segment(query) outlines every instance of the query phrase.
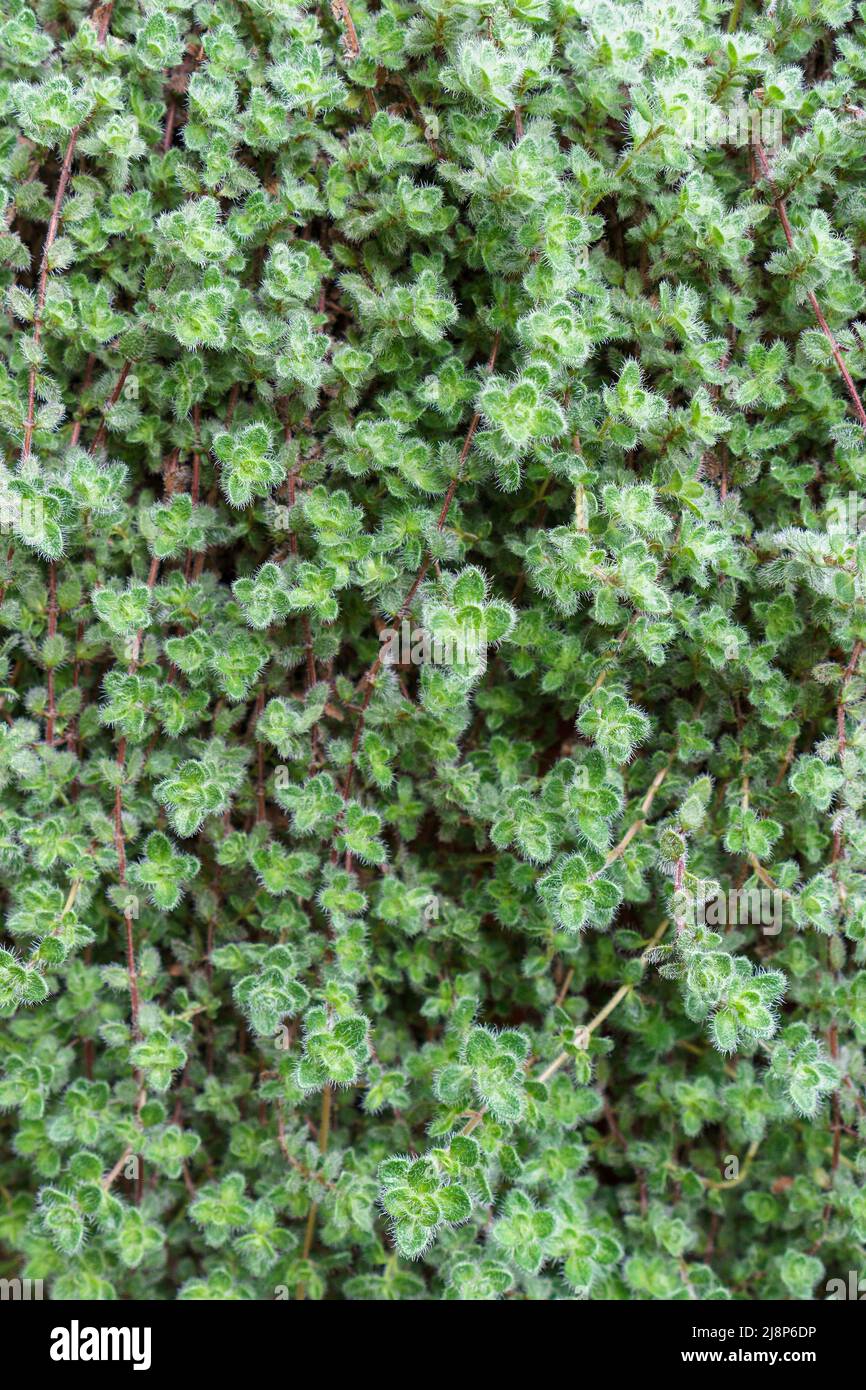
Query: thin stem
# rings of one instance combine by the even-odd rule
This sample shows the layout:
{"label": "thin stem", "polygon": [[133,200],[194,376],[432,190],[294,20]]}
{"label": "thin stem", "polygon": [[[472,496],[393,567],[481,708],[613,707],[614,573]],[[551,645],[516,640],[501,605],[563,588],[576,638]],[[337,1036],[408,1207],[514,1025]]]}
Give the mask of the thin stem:
{"label": "thin stem", "polygon": [[[580,1025],[575,1028],[572,1041],[574,1046],[579,1046],[585,1049],[592,1034],[603,1023],[622,1001],[636,987],[632,984],[625,984],[618,989],[587,1025]],[[540,1082],[545,1083],[569,1061],[572,1054],[564,1049],[535,1079]],[[641,962],[646,961],[650,953],[663,936],[669,924],[665,918],[658,927],[640,957]],[[465,1136],[469,1136],[481,1122],[487,1112],[486,1104],[471,1117],[460,1133]]]}
{"label": "thin stem", "polygon": [[103,417],[90,448],[90,453],[94,454],[104,442],[107,430],[107,413],[118,401],[122,392],[131,367],[131,361],[127,360],[122,367],[114,387],[103,408]]}
{"label": "thin stem", "polygon": [[[262,741],[257,739],[257,756],[256,823],[262,823],[267,821],[267,814],[265,794],[264,747]],[[259,689],[256,702],[255,713],[255,727],[257,727],[263,713],[265,701],[265,690],[263,684]]]}
{"label": "thin stem", "polygon": [[731,33],[736,30],[740,21],[742,10],[743,0],[734,0],[733,6],[729,15],[727,27],[727,32]]}
{"label": "thin stem", "polygon": [[[55,730],[56,712],[54,667],[50,664],[47,669],[47,700],[46,743],[53,748],[55,741]],[[48,639],[56,637],[58,611],[56,589],[56,563],[52,560],[49,565]]]}
{"label": "thin stem", "polygon": [[647,823],[646,819],[656,795],[669,773],[679,749],[675,748],[669,757],[667,762],[655,776],[641,804],[641,818],[633,822],[616,846],[608,852],[603,867],[606,868],[618,860],[636,834],[645,827]]}
{"label": "thin stem", "polygon": [[[119,740],[116,762],[118,770],[118,783],[115,790],[114,823],[114,842],[118,860],[118,876],[120,887],[125,890],[127,883],[126,870],[127,864],[125,838],[123,827],[123,804],[122,783],[126,761],[126,737]],[[128,982],[133,1033],[137,1040],[140,1035],[138,980],[135,957],[134,934],[132,915],[129,906],[124,906]],[[141,628],[134,639],[131,658],[128,669],[128,675],[133,675],[137,670],[143,633]],[[147,580],[147,587],[152,592],[156,582],[160,561],[153,557]]]}
{"label": "thin stem", "polygon": [[[335,18],[341,25],[343,29],[343,41],[347,56],[351,60],[355,60],[361,56],[361,48],[356,29],[349,10],[347,0],[331,0],[331,8]],[[375,115],[378,109],[374,93],[369,89],[365,89],[365,96],[371,118]]]}
{"label": "thin stem", "polygon": [[[81,126],[76,126],[70,133],[60,173],[42,254],[38,284],[34,320],[34,344],[37,348],[41,341],[42,321],[47,291],[50,252],[57,235],[62,209]],[[25,421],[21,457],[22,463],[30,457],[35,424],[35,402],[37,371],[37,364],[34,360],[29,372],[27,417]]]}
{"label": "thin stem", "polygon": [[[329,1140],[332,1102],[332,1087],[327,1083],[323,1091],[319,1126],[318,1143],[319,1151],[322,1156],[326,1154]],[[308,1215],[306,1226],[304,1243],[302,1253],[302,1260],[308,1261],[313,1245],[318,1207],[318,1203],[314,1202],[311,1206]],[[298,1301],[304,1300],[305,1294],[305,1287],[302,1282],[298,1287],[296,1297]]]}
{"label": "thin stem", "polygon": [[66,900],[62,910],[62,915],[72,910],[82,883],[81,879],[76,878],[72,883]]}
{"label": "thin stem", "polygon": [[[86,361],[84,376],[82,382],[81,391],[86,393],[91,383],[96,360],[94,354],[89,354]],[[70,439],[71,446],[76,446],[79,440],[83,421],[83,414],[86,412],[81,411],[75,421]]]}
{"label": "thin stem", "polygon": [[840,760],[844,758],[847,748],[847,740],[845,718],[845,686],[854,673],[864,648],[864,641],[858,640],[855,645],[850,659],[842,678],[837,706],[837,728]]}
{"label": "thin stem", "polygon": [[[77,125],[70,133],[61,168],[41,259],[34,319],[34,346],[40,346],[49,271],[50,251],[56,239],[81,127]],[[27,417],[25,421],[21,455],[21,462],[26,461],[30,456],[35,425],[35,406],[36,384],[38,368],[35,361],[29,371]],[[110,0],[107,4],[94,10],[92,20],[98,15],[97,35],[100,46],[105,43],[112,13],[114,0]]]}
{"label": "thin stem", "polygon": [[[383,665],[383,657],[381,651],[362,678],[365,690],[354,733],[349,765],[342,791],[344,810],[350,794],[358,751],[375,682]],[[437,531],[443,531],[480,419],[480,413],[476,412],[471,419],[462,447],[456,472],[445,495],[437,522]],[[408,614],[410,607],[426,575],[432,560],[432,553],[428,550],[394,619],[398,626]],[[496,362],[500,343],[500,335],[497,330],[485,369],[488,374],[492,373]]]}
{"label": "thin stem", "polygon": [[[631,166],[636,156],[652,142],[662,134],[662,128],[653,127],[632,149],[621,162],[617,169],[613,171],[615,177],[620,178]],[[609,195],[610,190],[606,190],[597,195],[590,205],[587,211],[591,213],[602,199]]]}
{"label": "thin stem", "polygon": [[[813,290],[807,290],[807,297],[820,328],[828,342],[833,356],[839,369],[860,424],[866,427],[866,414],[856,387],[841,354],[838,344],[828,324]],[[784,200],[778,191],[772,179],[769,163],[761,143],[757,140],[754,145],[755,153],[763,176],[770,188],[773,204],[778,214],[789,249],[794,247],[794,237]]]}
{"label": "thin stem", "polygon": [[121,1155],[114,1166],[102,1181],[101,1185],[104,1192],[108,1192],[119,1175],[124,1165],[133,1152],[132,1147],[128,1146]]}

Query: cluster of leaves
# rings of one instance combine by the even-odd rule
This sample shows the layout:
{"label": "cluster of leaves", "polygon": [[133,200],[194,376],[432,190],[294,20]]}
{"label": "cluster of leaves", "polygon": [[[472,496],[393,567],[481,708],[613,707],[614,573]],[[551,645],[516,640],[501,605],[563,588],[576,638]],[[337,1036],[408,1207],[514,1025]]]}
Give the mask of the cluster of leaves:
{"label": "cluster of leaves", "polygon": [[[866,418],[856,384],[866,378],[866,10],[848,0],[619,0],[196,0],[6,0],[0,25],[0,515],[0,869],[0,1274],[44,1279],[55,1299],[807,1299],[866,1261],[866,542]],[[694,138],[696,111],[729,131],[742,108],[780,138],[766,149]],[[720,893],[749,903],[768,891],[782,914],[703,919],[699,906]],[[433,638],[429,659],[383,658],[382,638],[406,628]]]}

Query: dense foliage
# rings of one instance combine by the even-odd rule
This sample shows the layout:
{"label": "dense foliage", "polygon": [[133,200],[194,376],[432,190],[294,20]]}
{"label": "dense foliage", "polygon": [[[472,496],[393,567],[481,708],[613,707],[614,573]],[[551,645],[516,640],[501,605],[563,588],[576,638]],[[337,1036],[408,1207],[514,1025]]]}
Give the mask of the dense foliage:
{"label": "dense foliage", "polygon": [[[866,190],[866,7],[840,0],[524,0],[142,0],[3,0],[0,21],[1,288],[0,831],[4,921],[0,966],[0,1275],[44,1279],[53,1298],[606,1299],[821,1298],[828,1280],[863,1271],[866,1246],[866,683],[866,545],[858,499],[866,482]],[[440,643],[385,656],[383,640],[403,625]]]}

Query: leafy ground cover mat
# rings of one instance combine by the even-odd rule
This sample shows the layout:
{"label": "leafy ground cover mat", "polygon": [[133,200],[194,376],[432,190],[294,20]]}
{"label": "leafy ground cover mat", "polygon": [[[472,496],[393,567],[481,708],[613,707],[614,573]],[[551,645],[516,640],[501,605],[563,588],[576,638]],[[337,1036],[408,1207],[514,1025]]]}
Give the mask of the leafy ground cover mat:
{"label": "leafy ground cover mat", "polygon": [[0,9],[0,878],[0,1273],[67,1299],[788,1300],[848,1297],[866,1263],[865,534],[866,10],[845,0],[332,0],[116,0],[3,0]]}

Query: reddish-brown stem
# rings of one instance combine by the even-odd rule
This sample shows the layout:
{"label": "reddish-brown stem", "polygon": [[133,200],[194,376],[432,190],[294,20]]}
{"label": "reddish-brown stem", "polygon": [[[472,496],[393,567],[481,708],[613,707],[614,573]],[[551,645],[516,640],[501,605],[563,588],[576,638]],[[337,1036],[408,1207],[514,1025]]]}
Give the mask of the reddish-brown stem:
{"label": "reddish-brown stem", "polygon": [[773,783],[773,787],[777,787],[781,785],[784,780],[793,759],[796,748],[797,739],[796,736],[790,740],[783,759]]}
{"label": "reddish-brown stem", "polygon": [[[301,617],[301,626],[304,639],[306,666],[306,684],[307,690],[316,684],[316,673],[315,658],[313,647],[311,626],[308,614],[304,613]],[[289,507],[293,510],[296,500],[296,486],[297,474],[294,468],[289,474],[287,482]],[[289,551],[294,556],[298,556],[298,542],[296,533],[292,530],[289,535]],[[291,437],[291,430],[287,423],[284,428],[284,436],[287,443]],[[315,740],[316,735],[314,726],[313,739]]]}
{"label": "reddish-brown stem", "polygon": [[[201,413],[200,406],[197,402],[193,408],[194,442],[194,449],[192,457],[192,474],[190,492],[191,499],[194,506],[198,504],[200,488],[200,433]],[[193,564],[193,550],[187,550],[184,567],[184,577],[188,581],[191,575]]]}
{"label": "reddish-brown stem", "polygon": [[[839,1092],[835,1091],[832,1097],[832,1146],[831,1169],[834,1179],[840,1163],[841,1155],[842,1122]],[[828,1030],[828,1040],[830,1055],[834,1062],[838,1060],[839,1053],[837,1024],[833,1023]],[[825,1225],[829,1220],[832,1213],[832,1202],[827,1202],[824,1207],[822,1215]]]}
{"label": "reddish-brown stem", "polygon": [[118,401],[125,385],[132,363],[127,359],[122,367],[114,387],[103,409],[103,417],[90,448],[90,453],[94,454],[103,443],[107,432],[107,413]]}
{"label": "reddish-brown stem", "polygon": [[[229,429],[233,418],[240,392],[240,383],[235,383],[231,389],[225,419],[225,430]],[[196,556],[191,573],[192,580],[197,581],[200,577],[204,567],[205,557],[205,551],[201,550]],[[219,477],[215,475],[213,485],[210,490],[207,500],[208,505],[213,505],[216,500],[219,489]]]}
{"label": "reddish-brown stem", "polygon": [[[832,354],[842,376],[851,401],[860,424],[866,427],[866,414],[856,387],[844,361],[838,344],[829,326],[813,291],[807,290],[807,297],[820,328],[830,346]],[[774,206],[777,212],[789,249],[794,247],[794,238],[785,203],[774,184],[766,154],[760,142],[755,142],[755,151],[762,174],[770,188]]]}
{"label": "reddish-brown stem", "polygon": [[302,618],[302,630],[304,638],[306,662],[306,685],[308,690],[315,685],[317,678],[310,620],[308,615],[304,614]]}
{"label": "reddish-brown stem", "polygon": [[[855,644],[851,657],[842,677],[836,710],[836,720],[840,762],[844,759],[847,749],[846,715],[845,708],[845,687],[847,682],[854,673],[864,646],[863,642],[858,640]],[[843,855],[843,833],[841,823],[837,822],[833,834],[833,844],[831,863],[835,866]]]}
{"label": "reddish-brown stem", "polygon": [[[82,392],[86,392],[91,384],[93,372],[95,364],[95,354],[90,354],[87,359],[81,388]],[[70,443],[73,447],[77,445],[80,437],[83,419],[82,414],[75,421],[73,427]]]}
{"label": "reddish-brown stem", "polygon": [[176,106],[173,100],[168,105],[166,113],[165,129],[161,145],[162,153],[167,153],[171,146],[176,116]]}
{"label": "reddish-brown stem", "polygon": [[[331,0],[331,8],[335,18],[341,25],[343,29],[343,41],[347,57],[353,61],[361,56],[361,48],[356,29],[349,10],[347,0]],[[378,108],[375,96],[372,90],[366,88],[365,97],[371,118],[376,114]]]}
{"label": "reddish-brown stem", "polygon": [[[131,910],[125,906],[124,912],[128,982],[133,1036],[138,1040],[139,1034],[139,1001],[137,972],[135,958],[134,939]],[[123,814],[122,787],[119,781],[115,793],[114,820],[114,839],[118,860],[118,877],[121,888],[125,890],[127,881],[126,872],[127,863],[122,818]],[[116,760],[121,778],[125,767],[126,751],[126,738],[120,738]]]}
{"label": "reddish-brown stem", "polygon": [[841,1152],[841,1144],[842,1126],[839,1093],[835,1092],[832,1099],[833,1125],[833,1138],[831,1168],[834,1174],[839,1167]]}
{"label": "reddish-brown stem", "polygon": [[[126,761],[126,737],[119,740],[116,762],[118,769],[118,782],[115,793],[114,820],[114,841],[118,859],[118,878],[121,889],[126,889],[126,871],[127,865],[125,839],[123,827],[123,807],[122,784]],[[139,1001],[137,972],[135,959],[134,934],[131,909],[125,906],[124,913],[126,936],[127,966],[133,1034],[139,1038]],[[141,628],[135,636],[128,672],[131,676],[137,670],[143,633]],[[153,557],[147,579],[148,589],[152,591],[156,583],[160,562],[157,557]]]}
{"label": "reddish-brown stem", "polygon": [[[322,1095],[320,1122],[318,1133],[318,1145],[320,1153],[323,1157],[327,1153],[331,1125],[332,1091],[330,1083],[326,1083]],[[312,1250],[318,1206],[315,1201],[311,1206],[308,1215],[301,1258],[304,1262],[309,1259]],[[305,1288],[303,1284],[299,1284],[296,1294],[296,1300],[303,1300],[305,1296]]]}
{"label": "reddish-brown stem", "polygon": [[[56,713],[54,667],[49,665],[47,671],[48,702],[47,707],[46,734],[46,743],[50,746],[54,746]],[[52,560],[49,565],[48,637],[53,638],[57,631],[57,619],[58,613],[56,591],[56,563]]]}
{"label": "reddish-brown stem", "polygon": [[200,483],[200,427],[201,415],[200,406],[197,402],[193,409],[193,418],[195,446],[193,454],[193,466],[191,486],[191,498],[194,505],[198,503]]}
{"label": "reddish-brown stem", "polygon": [[348,7],[347,0],[331,0],[331,5],[335,18],[342,24],[344,31],[344,43],[348,56],[353,59],[359,58],[361,52],[360,45],[355,27]]}
{"label": "reddish-brown stem", "polygon": [[[213,972],[212,956],[215,940],[215,931],[214,914],[219,911],[222,896],[221,873],[221,866],[216,864],[213,888],[214,890],[215,906],[208,920],[207,927],[205,970],[208,985],[212,984]],[[206,1066],[208,1074],[212,1074],[214,1063],[214,1020],[209,1014],[207,1018],[206,1051]]]}
{"label": "reddish-brown stem", "polygon": [[[342,791],[344,810],[350,795],[357,755],[374,686],[383,663],[381,650],[362,679],[366,689],[358,715],[352,745],[349,765]],[[445,495],[437,523],[437,530],[441,532],[444,528],[469,451],[480,420],[480,413],[476,412],[471,419],[462,447],[457,471]],[[428,550],[395,617],[398,626],[406,616],[430,566],[432,555]],[[492,373],[498,354],[501,334],[497,331],[485,369],[488,374]],[[335,848],[332,852],[332,861],[336,856]],[[341,814],[338,827],[343,819]]]}
{"label": "reddish-brown stem", "polygon": [[[256,796],[257,804],[256,823],[266,822],[267,816],[265,794],[264,747],[260,738],[257,742],[257,787]],[[264,709],[265,699],[265,693],[264,686],[261,686],[258,692],[255,711],[255,726],[257,726]]]}
{"label": "reddish-brown stem", "polygon": [[[72,688],[77,689],[80,683],[81,663],[78,656],[78,648],[83,639],[85,628],[84,620],[79,620],[76,630],[75,645],[75,652],[72,673]],[[66,735],[66,744],[69,752],[77,755],[77,720],[74,716],[69,723]],[[72,785],[71,794],[73,799],[77,799],[79,787],[77,776]]]}
{"label": "reddish-brown stem", "polygon": [[114,0],[108,0],[106,4],[96,7],[92,16],[94,20],[98,14],[97,34],[99,43],[103,45],[106,39],[113,9]]}
{"label": "reddish-brown stem", "polygon": [[[77,125],[70,134],[63,160],[43,249],[37,290],[36,309],[34,319],[34,344],[38,347],[41,341],[42,319],[46,299],[50,252],[56,237],[80,130]],[[37,371],[37,365],[34,361],[29,372],[27,417],[25,421],[21,456],[22,462],[30,457],[35,421],[34,417]]]}
{"label": "reddish-brown stem", "polygon": [[856,668],[865,644],[859,639],[855,645],[851,657],[843,675],[837,707],[837,729],[839,745],[839,758],[843,758],[847,749],[847,743],[845,717],[845,702],[844,693],[845,685],[853,674]]}
{"label": "reddish-brown stem", "polygon": [[231,388],[225,420],[225,429],[228,430],[231,425],[239,397],[240,387],[240,383],[236,382]]}
{"label": "reddish-brown stem", "polygon": [[[41,259],[34,319],[34,343],[37,347],[40,343],[49,271],[50,251],[56,239],[61,217],[62,208],[71,174],[72,165],[81,128],[79,124],[70,133],[61,168]],[[35,425],[35,405],[37,365],[34,361],[30,369],[28,384],[28,400],[27,417],[25,421],[21,455],[22,462],[30,456]],[[97,24],[97,35],[100,46],[105,42],[112,13],[114,0],[110,0],[107,4],[94,10],[92,18],[99,16]]]}
{"label": "reddish-brown stem", "polygon": [[[288,476],[288,497],[290,510],[294,508],[296,500],[296,474],[293,469]],[[289,548],[290,552],[293,556],[297,556],[298,552],[298,542],[296,533],[292,530],[289,535]],[[286,427],[286,433],[288,438],[288,427]]]}
{"label": "reddish-brown stem", "polygon": [[[15,555],[15,550],[14,543],[10,543],[6,555],[6,563],[7,567],[11,565]],[[0,607],[5,599],[6,591],[8,586],[5,582],[0,585]]]}

